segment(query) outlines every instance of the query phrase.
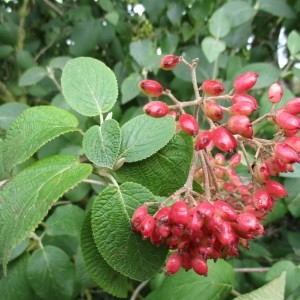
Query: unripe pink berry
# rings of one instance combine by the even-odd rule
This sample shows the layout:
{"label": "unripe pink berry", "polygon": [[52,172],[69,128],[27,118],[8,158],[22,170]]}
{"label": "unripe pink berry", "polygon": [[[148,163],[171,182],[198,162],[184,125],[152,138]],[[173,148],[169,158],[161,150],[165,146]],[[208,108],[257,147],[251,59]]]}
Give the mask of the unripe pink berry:
{"label": "unripe pink berry", "polygon": [[247,94],[243,93],[238,93],[234,95],[232,99],[232,103],[235,104],[241,102],[247,102],[251,103],[254,107],[255,110],[259,108],[258,104],[255,98]]}
{"label": "unripe pink berry", "polygon": [[191,264],[193,269],[197,274],[207,276],[208,271],[208,267],[206,262],[202,257],[198,256],[197,257],[193,257],[191,260]]}
{"label": "unripe pink berry", "polygon": [[236,150],[237,146],[237,142],[233,135],[227,130],[221,126],[213,130],[212,136],[212,140],[215,146],[219,149],[224,152],[233,152]]}
{"label": "unripe pink berry", "polygon": [[179,122],[181,129],[185,132],[190,135],[195,136],[198,134],[199,130],[199,126],[197,121],[192,115],[188,114],[181,114],[179,118]]}
{"label": "unripe pink berry", "polygon": [[178,253],[172,253],[168,258],[166,264],[166,270],[168,275],[174,274],[178,272],[182,265],[182,258],[180,254]]}
{"label": "unripe pink berry", "polygon": [[278,125],[279,126],[284,129],[289,130],[299,129],[300,127],[300,121],[298,117],[286,111],[281,110],[280,112],[276,114],[275,119],[275,121]]}
{"label": "unripe pink berry", "polygon": [[210,95],[215,96],[221,95],[224,91],[225,89],[223,83],[219,81],[215,80],[205,80],[202,84],[202,89],[204,92],[205,93]]}
{"label": "unripe pink berry", "polygon": [[181,225],[185,226],[188,222],[189,216],[189,209],[187,205],[184,201],[181,200],[176,202],[171,206],[170,216],[169,214],[170,221],[172,224]]}
{"label": "unripe pink berry", "polygon": [[240,164],[241,160],[241,156],[242,158],[241,154],[237,153],[235,154],[230,158],[229,162],[229,166],[233,168],[237,167]]}
{"label": "unripe pink berry", "polygon": [[138,85],[140,89],[145,95],[153,97],[157,97],[161,95],[163,91],[163,88],[160,83],[154,80],[144,79],[146,80],[141,80]]}
{"label": "unripe pink berry", "polygon": [[169,108],[167,104],[161,101],[151,101],[145,105],[143,109],[145,113],[146,114],[156,118],[160,118],[165,116],[168,114]]}
{"label": "unripe pink berry", "polygon": [[289,113],[295,115],[300,114],[300,98],[294,98],[290,100],[285,104],[284,109]]}
{"label": "unripe pink berry", "polygon": [[269,195],[274,198],[274,199],[287,197],[288,195],[287,191],[283,185],[275,181],[270,180],[266,182],[265,187],[266,193],[267,191]]}
{"label": "unripe pink berry", "polygon": [[266,191],[262,189],[257,189],[253,195],[253,203],[256,208],[260,210],[272,210],[273,206],[273,201],[271,197]]}
{"label": "unripe pink berry", "polygon": [[244,137],[247,138],[251,138],[253,135],[253,129],[252,124],[250,120],[247,116],[241,115],[231,115],[228,120],[227,127],[230,132],[234,134],[239,134]]}
{"label": "unripe pink berry", "polygon": [[299,155],[295,149],[291,147],[287,144],[283,143],[277,143],[274,147],[274,152],[277,157],[283,162],[288,164],[292,164],[298,162],[300,162],[300,158]]}
{"label": "unripe pink berry", "polygon": [[276,82],[272,84],[271,84],[268,90],[268,94],[267,95],[270,102],[274,104],[280,102],[282,98],[283,92],[282,86],[280,82]]}
{"label": "unripe pink berry", "polygon": [[270,172],[269,165],[265,162],[258,162],[254,167],[254,175],[256,180],[260,183],[265,183],[269,180],[270,176]]}
{"label": "unripe pink berry", "polygon": [[132,229],[137,232],[140,232],[143,221],[145,220],[148,214],[147,206],[143,205],[139,207],[135,210],[135,211],[132,217],[131,226],[132,224]]}
{"label": "unripe pink berry", "polygon": [[155,221],[153,217],[154,216],[149,215],[148,214],[142,224],[141,229],[141,234],[143,238],[144,239],[145,239],[149,238],[152,234],[155,228]]}
{"label": "unripe pink berry", "polygon": [[203,132],[198,134],[197,137],[196,141],[195,148],[196,151],[204,149],[208,146],[212,139],[212,133],[209,131],[205,131]]}
{"label": "unripe pink berry", "polygon": [[206,102],[203,107],[203,110],[206,116],[212,120],[212,121],[217,122],[222,120],[224,116],[224,112],[221,106],[216,103],[212,101],[208,102]]}
{"label": "unripe pink berry", "polygon": [[176,68],[180,61],[178,56],[170,54],[169,55],[165,55],[165,56],[161,58],[160,63],[160,67],[165,70],[172,70]]}
{"label": "unripe pink berry", "polygon": [[246,101],[240,101],[233,104],[230,109],[230,114],[233,115],[243,115],[248,116],[254,112],[257,108],[258,107],[255,107],[253,103]]}
{"label": "unripe pink berry", "polygon": [[234,87],[237,93],[241,93],[245,92],[249,90],[256,84],[258,77],[258,73],[252,72],[245,72],[237,77],[234,82]]}
{"label": "unripe pink berry", "polygon": [[173,110],[169,110],[171,111],[167,111],[169,112],[166,114],[172,116],[175,120],[177,116],[177,115],[176,111]]}
{"label": "unripe pink berry", "polygon": [[223,153],[217,153],[215,156],[215,164],[222,166],[224,165],[225,161],[225,157]]}
{"label": "unripe pink berry", "polygon": [[300,136],[290,136],[292,137],[288,137],[283,141],[286,145],[287,144],[293,148],[299,153],[300,153]]}

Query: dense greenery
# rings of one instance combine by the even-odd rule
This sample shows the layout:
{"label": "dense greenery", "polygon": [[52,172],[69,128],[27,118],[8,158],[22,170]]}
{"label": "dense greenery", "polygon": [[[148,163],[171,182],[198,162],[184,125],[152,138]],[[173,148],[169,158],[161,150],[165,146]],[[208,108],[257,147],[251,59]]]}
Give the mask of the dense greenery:
{"label": "dense greenery", "polygon": [[[131,232],[126,236],[134,208],[145,201],[156,200],[167,196],[183,185],[187,176],[192,154],[192,140],[182,133],[174,138],[174,122],[172,118],[152,119],[143,114],[142,107],[149,101],[136,86],[141,79],[153,77],[180,99],[193,100],[194,94],[188,70],[180,65],[174,71],[166,72],[159,68],[160,57],[167,54],[181,55],[188,61],[198,57],[197,78],[199,85],[206,79],[218,79],[224,82],[227,92],[231,89],[234,78],[243,71],[259,72],[259,81],[251,93],[259,101],[260,108],[255,117],[265,114],[271,108],[265,93],[269,85],[279,80],[284,88],[282,106],[287,100],[300,95],[300,71],[296,64],[300,61],[300,0],[181,0],[113,0],[13,1],[5,0],[0,7],[0,181],[0,254],[3,271],[0,276],[0,294],[3,299],[113,299],[114,296],[137,299],[214,299],[300,299],[299,237],[300,197],[299,185],[300,167],[296,163],[293,173],[285,173],[279,178],[289,192],[289,197],[277,201],[273,211],[264,222],[267,234],[252,241],[250,250],[242,250],[237,258],[210,264],[209,276],[205,278],[185,271],[169,277],[161,269],[166,255],[166,248],[155,248]],[[89,83],[95,79],[102,84],[101,93],[109,99],[105,102],[94,103],[85,80]],[[267,121],[257,129],[256,135],[266,138],[274,136],[274,128]],[[134,145],[130,139],[133,134],[142,142]],[[112,185],[121,183],[118,194]],[[136,290],[142,280],[144,286],[141,291]],[[108,220],[113,221],[115,225],[112,232]],[[208,126],[200,119],[200,128]],[[158,136],[156,128],[165,128]],[[252,292],[251,297],[239,295]],[[99,167],[93,169],[87,161]],[[76,96],[83,101],[76,104]]]}

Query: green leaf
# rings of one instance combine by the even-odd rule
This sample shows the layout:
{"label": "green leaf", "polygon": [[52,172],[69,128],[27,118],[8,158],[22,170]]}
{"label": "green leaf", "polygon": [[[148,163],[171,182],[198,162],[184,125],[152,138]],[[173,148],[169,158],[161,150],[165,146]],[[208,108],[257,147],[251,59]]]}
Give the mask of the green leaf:
{"label": "green leaf", "polygon": [[119,21],[119,16],[118,12],[114,11],[112,11],[108,13],[105,16],[106,20],[112,24],[112,25],[117,26],[117,25]]}
{"label": "green leaf", "polygon": [[118,95],[118,90],[116,78],[113,72],[103,63],[95,59],[86,57],[82,57],[73,59],[67,63],[63,71],[61,80],[64,97],[70,106],[79,113],[86,116],[95,116],[109,111],[113,107]]}
{"label": "green leaf", "polygon": [[154,195],[141,185],[134,183],[125,183],[118,187],[108,187],[102,191],[94,203],[92,210],[92,228],[95,242],[99,251],[108,264],[117,271],[124,275],[136,280],[141,281],[148,279],[158,272],[163,265],[168,251],[166,247],[162,246],[158,247],[153,246],[149,240],[143,241],[141,235],[132,231],[131,226],[131,218],[136,208],[140,206],[146,201],[155,201]]}
{"label": "green leaf", "polygon": [[132,181],[141,184],[157,195],[162,196],[168,196],[183,186],[187,179],[188,174],[193,154],[193,142],[191,137],[183,133],[176,135],[166,146],[150,157],[142,161],[133,163],[126,163],[117,171],[117,175],[123,182]]}
{"label": "green leaf", "polygon": [[179,27],[181,23],[181,19],[183,14],[182,13],[182,12],[184,8],[180,2],[170,2],[168,6],[168,9],[166,14],[168,18],[173,25],[173,26],[177,26]]}
{"label": "green leaf", "polygon": [[58,155],[38,161],[22,171],[4,185],[0,192],[0,256],[3,260],[4,270],[14,247],[24,239],[28,234],[34,230],[43,219],[54,202],[64,193],[69,189],[75,186],[92,172],[92,168],[89,164],[81,164],[77,157],[66,155]]}
{"label": "green leaf", "polygon": [[215,264],[212,260],[208,260],[208,265],[209,269],[207,277],[200,276],[192,270],[187,272],[181,269],[179,272],[169,277],[166,277],[159,288],[155,290],[146,297],[145,300],[168,299],[178,299],[182,300],[199,299],[225,299],[230,293],[233,287],[234,281],[234,272],[232,266],[224,260],[218,260]]}
{"label": "green leaf", "polygon": [[102,167],[106,167],[112,169],[117,159],[120,147],[121,139],[121,135],[119,125],[117,121],[111,119],[103,122],[101,126],[96,125],[88,129],[84,136],[83,141],[83,148],[86,155],[93,163],[97,165]]}
{"label": "green leaf", "polygon": [[221,53],[226,49],[226,47],[225,43],[212,37],[206,37],[202,40],[201,45],[202,49],[205,56],[210,63],[216,60]]}
{"label": "green leaf", "polygon": [[275,16],[287,18],[294,18],[295,16],[295,14],[285,0],[259,0],[258,1],[255,7],[259,10],[261,10],[269,13]]}
{"label": "green leaf", "polygon": [[222,8],[223,9],[230,20],[231,24],[232,27],[236,27],[247,22],[252,20],[256,13],[255,9],[251,6],[245,1],[237,0],[233,1],[230,1],[225,4]]}
{"label": "green leaf", "polygon": [[99,4],[103,10],[104,10],[108,12],[113,10],[113,2],[112,4],[111,0],[100,0],[99,3]]}
{"label": "green leaf", "polygon": [[31,67],[31,68],[25,71],[26,72],[22,74],[19,80],[19,85],[22,86],[28,86],[36,84],[47,76],[47,72],[45,68],[41,67]]}
{"label": "green leaf", "polygon": [[121,131],[121,138],[122,138],[120,150],[120,157],[124,157],[126,162],[133,162],[141,160],[146,158],[152,155],[167,144],[174,135],[175,133],[175,123],[174,118],[168,116],[161,118],[154,118],[146,115],[142,115],[134,118],[129,121],[122,126]]}
{"label": "green leaf", "polygon": [[144,67],[145,62],[148,56],[151,56],[154,52],[153,48],[153,44],[150,40],[146,39],[141,40],[135,41],[130,43],[129,48],[130,54],[135,61],[142,67]]}
{"label": "green leaf", "polygon": [[291,214],[296,218],[300,217],[300,207],[299,203],[300,199],[300,192],[299,188],[300,180],[299,178],[286,178],[284,181],[284,185],[288,192],[288,196],[285,200],[288,209]]}
{"label": "green leaf", "polygon": [[72,59],[71,58],[70,56],[61,56],[53,58],[49,61],[49,66],[53,68],[59,69],[63,70],[63,69],[68,61]]}
{"label": "green leaf", "polygon": [[72,299],[71,298],[73,292],[75,275],[75,270],[67,254],[59,248],[52,246],[47,246],[45,247],[34,251],[29,260],[27,270],[28,279],[36,294],[43,299],[48,300]]}
{"label": "green leaf", "polygon": [[300,51],[300,36],[298,32],[294,30],[290,32],[287,39],[287,46],[289,51],[292,56],[298,54]]}
{"label": "green leaf", "polygon": [[3,45],[1,46],[0,47],[0,59],[4,59],[10,55],[14,50],[14,48],[12,46],[8,45]]}
{"label": "green leaf", "polygon": [[121,100],[122,104],[126,104],[127,103],[134,98],[140,93],[140,91],[138,87],[138,83],[142,80],[142,76],[138,73],[133,73],[126,77],[125,79],[122,83],[121,88],[122,99]]}
{"label": "green leaf", "polygon": [[10,103],[6,103],[0,106],[0,127],[6,130],[9,128],[13,120],[17,117],[25,110],[30,107],[28,105],[21,103],[14,102]]}
{"label": "green leaf", "polygon": [[9,299],[13,300],[17,299],[28,300],[33,300],[37,299],[36,295],[30,285],[28,280],[26,271],[29,258],[29,254],[26,253],[20,257],[9,264],[8,272],[10,276],[3,276],[0,281],[0,294],[2,299]]}
{"label": "green leaf", "polygon": [[269,63],[251,63],[240,69],[235,75],[233,79],[235,79],[239,74],[250,71],[257,72],[259,75],[256,85],[251,89],[257,89],[269,87],[270,85],[278,80],[280,76],[280,70],[276,67],[273,65]]}
{"label": "green leaf", "polygon": [[273,208],[271,212],[267,214],[267,216],[263,223],[265,225],[266,225],[279,220],[282,218],[284,218],[287,211],[287,209],[284,199],[279,199],[277,200],[276,200]]}
{"label": "green leaf", "polygon": [[93,234],[91,224],[91,210],[86,217],[82,227],[81,238],[81,246],[86,268],[89,275],[99,286],[102,289],[106,292],[114,296],[122,298],[127,298],[127,278],[116,271],[106,262],[98,250],[93,238]]}
{"label": "green leaf", "polygon": [[250,293],[242,295],[236,298],[233,299],[235,300],[264,300],[268,299],[277,300],[284,300],[284,296],[285,282],[286,273],[285,272],[281,274],[281,276],[275,279],[267,284],[256,290]]}
{"label": "green leaf", "polygon": [[75,237],[79,236],[85,215],[84,211],[76,205],[68,204],[70,205],[65,205],[56,207],[53,213],[49,217],[46,221],[46,228],[45,233],[51,236],[68,235],[75,236]]}
{"label": "green leaf", "polygon": [[22,114],[17,117],[8,130],[5,141],[3,157],[4,161],[4,165],[7,170],[10,170],[17,165],[23,162],[35,153],[40,148],[49,141],[62,134],[77,130],[78,121],[74,115],[65,110],[52,106],[38,106],[25,110]]}
{"label": "green leaf", "polygon": [[209,30],[212,35],[217,39],[221,38],[225,36],[230,32],[231,24],[230,20],[222,7],[221,9],[216,10],[213,14],[209,20]]}

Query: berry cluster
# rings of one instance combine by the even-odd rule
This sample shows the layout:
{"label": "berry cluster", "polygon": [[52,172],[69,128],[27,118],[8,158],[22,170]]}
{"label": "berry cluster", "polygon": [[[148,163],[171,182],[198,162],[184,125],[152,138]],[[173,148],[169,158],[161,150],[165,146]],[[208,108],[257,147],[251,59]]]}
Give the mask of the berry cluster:
{"label": "berry cluster", "polygon": [[[139,84],[141,91],[150,97],[167,96],[175,105],[168,105],[164,102],[154,99],[144,106],[144,112],[153,117],[159,118],[170,115],[176,119],[178,131],[183,131],[194,138],[194,155],[187,180],[184,186],[161,203],[154,203],[160,208],[153,216],[149,214],[147,207],[153,203],[148,203],[136,209],[132,219],[132,229],[141,234],[144,239],[149,238],[154,245],[166,244],[172,252],[166,262],[167,274],[174,274],[182,267],[187,270],[192,268],[196,273],[206,276],[208,271],[206,261],[211,258],[215,260],[238,255],[238,246],[249,247],[248,241],[265,232],[262,222],[273,207],[276,199],[286,197],[287,193],[285,187],[271,177],[278,176],[282,172],[292,172],[294,163],[300,162],[300,136],[296,136],[300,129],[300,98],[291,99],[283,107],[276,109],[275,105],[281,101],[283,93],[282,85],[278,81],[270,86],[267,94],[271,107],[270,112],[259,118],[255,118],[254,113],[260,108],[255,98],[248,94],[258,81],[258,74],[254,72],[243,73],[234,80],[233,89],[224,95],[225,88],[222,82],[215,80],[205,80],[199,88],[197,83],[195,70],[198,62],[196,58],[191,64],[182,57],[167,54],[160,62],[161,69],[172,70],[182,61],[191,71],[192,82],[195,94],[195,100],[184,102],[178,100],[170,90],[164,90],[160,83],[154,80],[142,80]],[[277,132],[271,140],[256,137],[254,126],[267,119],[275,128]],[[237,170],[243,157],[249,172],[248,178],[241,177]],[[207,129],[200,130],[198,120],[201,116],[207,123]],[[200,193],[193,190],[193,180],[201,185],[204,192]],[[194,107],[194,113],[190,114],[185,112],[186,107]],[[220,104],[220,100],[228,101],[229,105],[225,107]],[[249,152],[252,152],[254,159],[250,160]]]}

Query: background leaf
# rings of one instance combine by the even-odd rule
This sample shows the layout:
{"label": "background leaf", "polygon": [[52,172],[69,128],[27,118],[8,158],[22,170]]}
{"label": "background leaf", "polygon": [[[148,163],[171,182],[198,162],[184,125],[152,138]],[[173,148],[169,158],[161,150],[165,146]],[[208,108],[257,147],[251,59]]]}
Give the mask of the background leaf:
{"label": "background leaf", "polygon": [[26,237],[31,232],[37,227],[47,213],[53,203],[65,192],[76,185],[90,174],[92,170],[91,166],[87,164],[81,164],[76,157],[68,155],[58,155],[38,161],[25,169],[4,185],[0,192],[0,257],[2,258],[4,270],[14,247]]}
{"label": "background leaf", "polygon": [[131,218],[136,208],[148,201],[155,201],[154,195],[141,185],[134,183],[124,183],[119,188],[115,187],[109,187],[103,190],[95,201],[92,210],[92,227],[94,239],[98,249],[103,257],[110,266],[122,274],[136,280],[141,281],[148,279],[155,275],[164,264],[168,249],[164,246],[157,247],[151,244],[149,240],[142,240],[141,235],[132,231],[131,226]]}
{"label": "background leaf", "polygon": [[214,12],[209,21],[209,30],[212,35],[217,39],[221,38],[225,36],[230,32],[231,24],[230,20],[222,7]]}
{"label": "background leaf", "polygon": [[132,119],[126,123],[121,127],[121,138],[122,138],[119,157],[124,157],[126,162],[132,162],[141,160],[146,158],[150,156],[166,145],[168,143],[175,133],[175,122],[173,117],[168,116],[161,118],[154,118],[146,115],[142,115]]}
{"label": "background leaf", "polygon": [[295,55],[299,53],[300,51],[300,37],[299,33],[294,30],[288,35],[287,44],[289,50],[291,54],[291,55]]}
{"label": "background leaf", "polygon": [[192,138],[184,133],[174,135],[174,137],[166,146],[150,157],[141,161],[133,163],[125,163],[117,172],[117,176],[124,182],[129,181],[136,182],[141,184],[157,195],[164,196],[168,196],[183,186],[187,179],[188,174],[193,154],[193,143]]}
{"label": "background leaf", "polygon": [[65,110],[52,106],[38,106],[26,110],[16,118],[9,129],[8,129],[5,141],[3,155],[4,165],[7,170],[10,170],[18,164],[23,162],[36,152],[41,147],[47,142],[64,133],[77,130],[78,122],[75,116]]}
{"label": "background leaf", "polygon": [[224,260],[218,260],[215,264],[212,260],[208,260],[209,273],[208,271],[208,277],[200,276],[192,270],[187,272],[182,269],[177,273],[164,279],[160,287],[148,295],[144,300],[167,299],[178,299],[182,300],[199,299],[225,299],[232,290],[234,281],[234,272],[232,266]]}
{"label": "background leaf", "polygon": [[47,72],[45,68],[41,67],[36,67],[36,66],[26,70],[27,71],[23,74],[22,74],[19,80],[19,85],[22,86],[26,86],[33,85],[37,83],[43,79],[47,76]]}
{"label": "background leaf", "polygon": [[28,105],[20,103],[16,103],[14,102],[12,103],[7,103],[0,106],[0,127],[6,130],[9,128],[14,119],[18,116],[25,110],[30,107]]}
{"label": "background leaf", "polygon": [[95,282],[105,291],[117,297],[123,298],[127,298],[127,278],[116,271],[106,262],[98,250],[94,240],[93,235],[91,224],[91,210],[86,217],[82,228],[81,237],[81,246],[86,268],[88,273]]}
{"label": "background leaf", "polygon": [[125,104],[137,96],[140,92],[140,91],[138,87],[138,83],[142,80],[142,76],[138,73],[133,73],[126,77],[122,83],[121,87],[122,101],[121,99],[122,104]]}
{"label": "background leaf", "polygon": [[201,45],[203,52],[205,56],[210,63],[216,60],[221,53],[226,49],[226,46],[224,42],[219,40],[212,37],[207,37],[202,40]]}
{"label": "background leaf", "polygon": [[281,17],[292,18],[294,17],[294,13],[284,0],[271,0],[273,1],[267,0],[258,0],[257,5],[258,9],[261,10],[265,11],[273,15]]}
{"label": "background leaf", "polygon": [[116,101],[118,94],[118,90],[116,78],[113,72],[103,63],[95,59],[86,57],[80,57],[71,60],[67,63],[63,71],[61,82],[64,96],[69,105],[75,110],[81,114],[87,116],[95,116],[109,111],[113,106]]}
{"label": "background leaf", "polygon": [[83,140],[83,148],[86,155],[93,163],[99,166],[104,167],[113,168],[115,162],[116,162],[120,147],[121,139],[121,135],[119,126],[117,121],[111,119],[103,122],[101,126],[96,125],[89,128],[85,134]]}

